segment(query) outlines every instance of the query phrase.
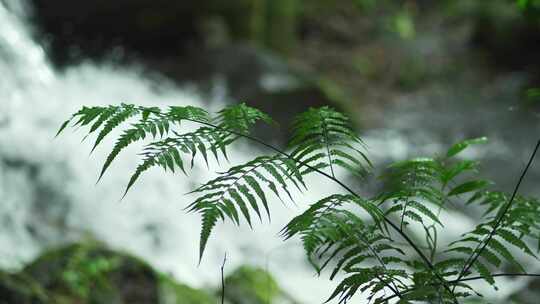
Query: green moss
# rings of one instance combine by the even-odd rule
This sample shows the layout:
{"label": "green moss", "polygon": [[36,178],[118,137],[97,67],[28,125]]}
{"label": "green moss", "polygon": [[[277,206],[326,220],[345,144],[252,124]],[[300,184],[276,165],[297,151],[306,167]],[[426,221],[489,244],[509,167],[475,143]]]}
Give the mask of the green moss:
{"label": "green moss", "polygon": [[81,244],[74,244],[49,251],[40,257],[24,269],[23,273],[35,279],[50,295],[52,303],[75,303],[79,302],[92,304],[106,303],[110,304],[137,303],[153,303],[157,301],[157,276],[153,269],[146,263],[130,255],[108,249],[95,242],[88,242]]}
{"label": "green moss", "polygon": [[165,275],[159,275],[159,304],[215,304],[217,301],[217,299],[204,290],[196,289],[190,287],[186,285],[178,283],[169,276]]}
{"label": "green moss", "polygon": [[[96,242],[86,242],[66,246],[48,251],[15,275],[0,271],[0,304],[72,304],[76,303],[95,304],[144,304],[148,303],[165,304],[214,304],[218,302],[219,288],[197,289],[177,282],[170,276],[156,271],[143,261],[129,254],[109,249]],[[229,304],[248,304],[271,303],[288,298],[280,289],[277,283],[268,273],[261,269],[244,266],[239,268],[226,278],[226,297]],[[293,300],[285,303],[295,303]]]}
{"label": "green moss", "polygon": [[416,33],[414,20],[411,14],[405,10],[403,10],[392,17],[391,20],[390,29],[397,34],[400,38],[405,39],[411,39],[415,37]]}
{"label": "green moss", "polygon": [[269,273],[261,269],[247,266],[241,266],[225,279],[226,293],[226,299],[234,304],[254,304],[273,303],[280,296],[281,291],[277,283]]}
{"label": "green moss", "polygon": [[159,273],[146,263],[138,258],[123,252],[111,250],[96,242],[89,242],[73,244],[48,251],[26,267],[19,275],[15,276],[0,272],[0,296],[8,295],[10,300],[6,303],[37,304],[71,304],[75,303],[96,304],[144,304],[148,303],[165,304],[215,304],[218,300],[209,292],[193,288],[177,282],[169,276]]}

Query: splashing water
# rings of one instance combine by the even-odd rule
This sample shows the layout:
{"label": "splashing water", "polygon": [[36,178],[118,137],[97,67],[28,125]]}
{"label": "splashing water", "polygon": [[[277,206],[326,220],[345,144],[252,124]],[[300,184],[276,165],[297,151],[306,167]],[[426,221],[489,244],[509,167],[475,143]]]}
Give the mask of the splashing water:
{"label": "splashing water", "polygon": [[[0,2],[0,72],[3,76],[0,85],[0,200],[0,267],[16,269],[35,258],[46,247],[80,239],[88,235],[103,241],[113,247],[129,251],[145,259],[160,270],[171,273],[184,282],[196,285],[208,284],[217,285],[221,260],[226,250],[229,256],[227,268],[231,270],[240,263],[252,263],[264,268],[266,264],[284,287],[298,299],[311,303],[319,301],[329,294],[332,286],[326,280],[314,278],[312,270],[305,266],[300,246],[291,242],[284,245],[276,234],[289,218],[302,210],[282,208],[280,203],[275,204],[273,223],[260,225],[254,232],[227,224],[218,226],[212,238],[201,266],[197,267],[197,255],[200,220],[198,216],[187,214],[182,210],[192,199],[182,195],[212,176],[203,169],[195,169],[191,178],[168,176],[158,171],[150,171],[120,204],[119,199],[128,177],[137,164],[136,148],[128,149],[115,163],[102,182],[94,186],[98,170],[108,151],[103,149],[88,157],[89,143],[80,144],[78,136],[68,133],[58,139],[52,139],[60,123],[83,105],[100,105],[123,102],[159,106],[191,104],[206,107],[197,95],[165,81],[158,84],[144,78],[139,67],[117,68],[111,65],[83,64],[69,68],[61,73],[52,68],[42,47],[32,40],[24,16],[26,12],[20,1]],[[253,153],[241,147],[235,151],[238,156],[232,162],[245,160]],[[217,86],[212,108],[223,104],[222,88]],[[102,147],[112,147],[110,141]],[[318,187],[331,193],[328,187]]]}
{"label": "splashing water", "polygon": [[[197,267],[198,243],[200,220],[197,215],[187,214],[182,210],[193,198],[182,195],[212,176],[203,168],[196,168],[190,178],[169,176],[158,170],[148,172],[122,202],[118,202],[129,175],[137,164],[137,147],[125,150],[101,182],[94,186],[99,170],[108,150],[102,149],[88,157],[90,142],[82,144],[78,140],[81,136],[67,132],[61,138],[52,139],[59,125],[83,105],[100,105],[123,102],[159,106],[191,104],[213,109],[225,103],[224,87],[217,84],[211,105],[204,104],[194,92],[180,88],[165,80],[159,83],[148,81],[138,67],[120,68],[110,65],[98,65],[86,63],[68,68],[61,73],[52,68],[42,47],[30,38],[26,2],[18,0],[0,0],[0,96],[0,260],[0,267],[17,269],[37,256],[46,247],[90,236],[106,242],[110,246],[129,251],[145,259],[159,270],[171,273],[184,282],[196,285],[217,285],[224,252],[228,252],[227,269],[232,270],[237,264],[248,263],[268,268],[294,297],[307,303],[318,303],[328,295],[334,285],[324,277],[315,278],[311,269],[305,266],[301,246],[294,242],[282,243],[276,233],[300,208],[283,208],[280,202],[274,202],[272,224],[256,225],[255,231],[235,227],[230,223],[216,227],[201,266]],[[422,152],[440,152],[448,143],[445,139],[458,140],[469,129],[478,129],[478,120],[497,121],[498,125],[488,124],[484,132],[508,131],[512,140],[527,141],[515,137],[514,133],[524,134],[521,129],[539,130],[527,124],[517,129],[514,119],[502,124],[507,114],[485,116],[482,106],[443,100],[443,112],[439,104],[425,106],[408,100],[400,103],[411,109],[385,109],[385,127],[367,133],[364,139],[371,147],[371,155],[376,162],[401,159]],[[308,202],[338,190],[319,180],[312,180],[310,192],[299,201]],[[457,227],[447,227],[447,233],[454,234],[475,223],[462,215],[454,214],[451,218]],[[494,151],[511,159],[513,145],[498,139],[492,147]],[[255,155],[251,149],[240,147],[234,151],[233,164]],[[509,292],[521,283],[509,280],[499,285]],[[445,125],[453,125],[455,130],[448,131]],[[460,113],[454,118],[445,112]],[[111,147],[111,140],[102,147]],[[453,124],[453,120],[460,120],[461,124]],[[499,170],[500,165],[489,166]]]}

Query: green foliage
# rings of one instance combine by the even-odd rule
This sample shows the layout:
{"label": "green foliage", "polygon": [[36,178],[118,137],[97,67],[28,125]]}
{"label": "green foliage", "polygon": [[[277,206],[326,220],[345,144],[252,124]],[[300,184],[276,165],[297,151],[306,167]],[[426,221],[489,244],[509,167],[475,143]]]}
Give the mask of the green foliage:
{"label": "green foliage", "polygon": [[97,256],[95,257],[89,256],[89,251],[82,248],[80,250],[76,250],[73,255],[69,260],[61,276],[66,287],[75,295],[83,299],[87,299],[91,292],[92,288],[100,287],[103,288],[108,288],[107,283],[107,275],[119,265],[119,260],[114,258],[110,259],[102,256]]}
{"label": "green foliage", "polygon": [[[464,158],[464,150],[487,142],[486,138],[469,139],[455,144],[440,156],[415,158],[394,163],[381,176],[383,190],[372,196],[361,196],[350,188],[339,177],[345,174],[358,177],[357,182],[368,176],[372,166],[365,152],[366,146],[351,126],[346,116],[328,107],[312,108],[298,116],[292,127],[293,135],[285,151],[249,135],[250,128],[258,122],[273,123],[266,114],[242,104],[228,107],[213,116],[202,109],[194,107],[171,107],[168,111],[123,104],[119,106],[84,108],[62,125],[59,134],[72,122],[76,126],[89,126],[88,135],[99,131],[94,148],[113,130],[131,119],[137,119],[118,138],[102,169],[103,175],[117,155],[130,144],[150,137],[154,141],[146,144],[141,155],[143,159],[128,183],[126,193],[145,171],[156,166],[175,172],[179,170],[186,174],[186,161],[192,166],[198,156],[209,167],[209,154],[219,163],[221,157],[227,159],[227,148],[238,139],[243,138],[259,144],[271,150],[273,154],[263,155],[242,164],[234,165],[191,192],[199,196],[185,208],[202,216],[199,256],[201,260],[212,232],[219,221],[229,220],[238,225],[243,221],[252,227],[255,217],[261,221],[266,216],[270,221],[272,196],[284,202],[291,201],[296,204],[298,194],[309,188],[305,177],[314,173],[341,187],[344,193],[335,193],[312,204],[301,214],[293,218],[281,231],[283,239],[300,238],[309,261],[319,274],[328,269],[331,279],[340,278],[340,282],[328,299],[345,303],[357,293],[365,293],[373,303],[383,303],[398,297],[401,304],[416,301],[447,303],[457,303],[459,299],[478,294],[468,283],[481,278],[495,287],[495,271],[507,265],[525,271],[516,254],[517,250],[536,258],[530,244],[534,240],[540,246],[540,205],[536,199],[502,193],[490,189],[492,183],[479,177],[479,162]],[[439,236],[445,224],[442,215],[459,205],[470,210],[481,210],[477,227],[449,244],[441,243]]]}
{"label": "green foliage", "polygon": [[192,288],[186,285],[178,283],[168,275],[160,274],[158,278],[159,280],[159,304],[216,304],[217,299],[206,290]]}
{"label": "green foliage", "polygon": [[536,0],[516,0],[517,6],[532,17],[536,19],[540,16],[540,1]]}
{"label": "green foliage", "polygon": [[226,294],[226,299],[232,303],[239,304],[252,304],[274,303],[279,302],[279,298],[282,293],[278,284],[270,274],[262,269],[245,266],[241,266],[235,270],[225,278]]}

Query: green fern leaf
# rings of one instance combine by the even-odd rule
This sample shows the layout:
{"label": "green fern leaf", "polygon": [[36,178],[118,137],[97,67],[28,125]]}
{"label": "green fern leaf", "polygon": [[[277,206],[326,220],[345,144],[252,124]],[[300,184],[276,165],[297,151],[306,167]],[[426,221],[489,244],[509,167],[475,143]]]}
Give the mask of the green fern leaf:
{"label": "green fern leaf", "polygon": [[330,174],[335,178],[335,165],[336,165],[358,176],[365,176],[371,166],[371,163],[363,152],[352,144],[358,144],[362,147],[364,147],[363,143],[351,127],[348,118],[342,114],[328,107],[311,108],[297,117],[293,125],[293,136],[289,143],[289,147],[292,149],[291,156],[295,159],[306,164],[320,168],[326,167],[330,167]]}
{"label": "green fern leaf", "polygon": [[487,246],[494,250],[508,261],[517,267],[522,271],[525,272],[525,271],[521,265],[514,257],[508,249],[496,239],[492,238],[488,244]]}
{"label": "green fern leaf", "polygon": [[498,229],[496,235],[501,237],[502,238],[507,242],[521,249],[526,253],[531,256],[536,258],[536,256],[525,242],[516,236],[510,231],[503,229]]}
{"label": "green fern leaf", "polygon": [[103,128],[100,132],[93,146],[91,151],[93,152],[106,136],[122,123],[131,117],[139,113],[139,109],[138,109],[133,105],[122,104],[120,110],[109,117]]}
{"label": "green fern leaf", "polygon": [[454,145],[449,149],[447,153],[447,157],[452,157],[458,154],[468,147],[472,145],[481,144],[485,144],[489,140],[485,137],[482,137],[478,138],[465,140]]}
{"label": "green fern leaf", "polygon": [[492,182],[485,180],[474,180],[472,181],[466,182],[455,187],[448,193],[448,196],[453,196],[461,194],[480,190],[492,184],[490,183]]}

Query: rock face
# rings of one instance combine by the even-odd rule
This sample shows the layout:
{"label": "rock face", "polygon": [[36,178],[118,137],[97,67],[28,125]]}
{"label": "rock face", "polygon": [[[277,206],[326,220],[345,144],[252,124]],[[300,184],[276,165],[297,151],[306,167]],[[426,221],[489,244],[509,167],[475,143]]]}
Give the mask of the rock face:
{"label": "rock face", "polygon": [[[220,288],[195,289],[175,281],[172,277],[158,272],[145,262],[131,255],[109,249],[94,241],[73,244],[48,251],[15,275],[0,271],[0,304],[200,304],[216,304],[219,300]],[[226,277],[226,304],[264,304],[269,303],[292,304],[297,303],[284,293],[272,276],[263,270],[246,266],[242,266]]]}
{"label": "rock face", "polygon": [[82,55],[93,57],[109,53],[113,47],[118,46],[134,50],[142,54],[152,52],[156,55],[171,54],[180,51],[189,45],[196,43],[200,36],[196,30],[197,19],[200,14],[196,6],[199,2],[158,0],[154,1],[138,0],[128,0],[110,1],[102,0],[81,2],[77,1],[61,0],[52,2],[45,0],[33,0],[37,24],[41,30],[49,34],[50,41],[55,58],[62,61],[77,56],[77,52],[82,52]]}

